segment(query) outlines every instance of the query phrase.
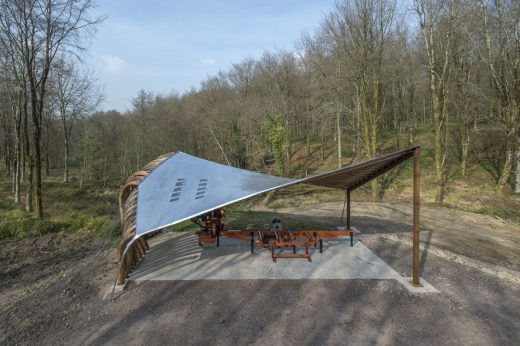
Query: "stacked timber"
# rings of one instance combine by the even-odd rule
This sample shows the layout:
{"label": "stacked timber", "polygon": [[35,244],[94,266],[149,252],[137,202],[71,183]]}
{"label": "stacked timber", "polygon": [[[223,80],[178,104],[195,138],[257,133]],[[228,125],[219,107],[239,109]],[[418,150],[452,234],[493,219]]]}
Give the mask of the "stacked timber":
{"label": "stacked timber", "polygon": [[145,237],[141,237],[132,243],[128,250],[124,253],[125,248],[134,237],[136,233],[136,216],[137,208],[138,186],[144,178],[150,174],[158,165],[173,155],[173,153],[168,153],[160,156],[143,167],[143,169],[132,174],[121,189],[119,197],[119,209],[122,227],[122,238],[116,250],[116,263],[120,264],[120,268],[117,280],[117,284],[123,284],[142,258],[149,247]]}

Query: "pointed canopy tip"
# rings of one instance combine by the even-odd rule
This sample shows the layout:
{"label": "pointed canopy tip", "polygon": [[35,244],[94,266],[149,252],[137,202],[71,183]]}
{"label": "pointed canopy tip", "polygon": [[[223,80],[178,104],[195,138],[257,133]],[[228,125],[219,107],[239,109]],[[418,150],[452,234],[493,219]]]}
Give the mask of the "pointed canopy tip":
{"label": "pointed canopy tip", "polygon": [[365,184],[392,169],[413,156],[414,150],[420,147],[419,145],[393,152],[388,153],[363,162],[352,164],[302,180],[301,179],[300,183],[315,185],[324,187],[335,188],[346,190],[352,190],[360,186]]}

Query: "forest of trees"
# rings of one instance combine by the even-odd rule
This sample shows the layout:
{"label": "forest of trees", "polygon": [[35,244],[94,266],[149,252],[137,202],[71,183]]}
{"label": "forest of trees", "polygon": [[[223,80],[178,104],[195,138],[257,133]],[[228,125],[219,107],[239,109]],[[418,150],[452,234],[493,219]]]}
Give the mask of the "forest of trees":
{"label": "forest of trees", "polygon": [[[494,179],[499,193],[520,192],[520,3],[516,0],[415,0],[403,3],[395,0],[347,0],[338,2],[313,33],[303,33],[292,51],[267,51],[257,59],[247,57],[201,83],[200,87],[179,94],[159,95],[142,89],[132,100],[132,110],[125,113],[96,111],[102,99],[102,90],[81,57],[97,25],[106,18],[91,18],[92,3],[88,0],[0,0],[0,145],[5,174],[12,178],[14,201],[25,204],[28,211],[42,218],[42,176],[55,169],[63,173],[64,184],[69,181],[69,165],[80,179],[95,179],[120,182],[159,154],[178,150],[238,167],[259,169],[268,162],[275,162],[279,175],[300,176],[307,173],[304,167],[292,165],[296,150],[320,150],[323,159],[326,148],[334,150],[337,166],[372,158],[390,150],[423,144],[433,149],[433,164],[430,168],[435,178],[436,202],[443,204],[451,177],[455,175],[465,176],[470,165],[483,165]],[[376,179],[370,187],[375,200],[382,196],[382,182]],[[430,132],[428,143],[418,142],[417,135]]]}

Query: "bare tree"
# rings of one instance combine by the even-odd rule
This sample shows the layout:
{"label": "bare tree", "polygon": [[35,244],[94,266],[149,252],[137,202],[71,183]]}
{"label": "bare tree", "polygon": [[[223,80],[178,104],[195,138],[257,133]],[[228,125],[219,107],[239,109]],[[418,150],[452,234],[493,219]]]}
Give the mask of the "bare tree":
{"label": "bare tree", "polygon": [[20,1],[0,0],[0,28],[3,46],[10,47],[13,58],[22,64],[27,80],[28,95],[32,125],[32,151],[29,157],[29,175],[34,174],[34,202],[37,218],[43,218],[41,167],[41,143],[44,102],[47,94],[47,84],[52,65],[59,53],[66,52],[78,55],[84,48],[84,42],[103,18],[91,18],[89,13],[95,4],[90,0],[66,0],[62,1],[48,0],[28,0]]}
{"label": "bare tree", "polygon": [[244,99],[248,99],[252,92],[253,81],[254,77],[255,61],[251,58],[245,58],[241,63],[237,64],[233,64],[230,70],[227,75],[229,80],[231,84],[240,94]]}
{"label": "bare tree", "polygon": [[134,110],[136,110],[142,114],[140,115],[144,115],[147,109],[153,104],[154,100],[154,95],[152,92],[148,92],[143,89],[140,89],[136,97],[132,98],[131,102],[134,108]]}
{"label": "bare tree", "polygon": [[516,181],[515,192],[520,194],[520,169],[518,161],[520,153],[515,154],[515,150],[518,151],[520,132],[520,2],[512,0],[498,0],[488,1],[480,0],[482,22],[484,30],[485,53],[482,55],[489,69],[498,105],[498,109],[506,140],[506,156],[502,167],[498,185],[499,189],[504,189],[508,183],[512,172],[512,168],[516,165]]}
{"label": "bare tree", "polygon": [[[13,169],[13,185],[12,189],[14,196],[15,203],[20,203],[21,185],[25,170],[25,157],[28,152],[29,145],[27,127],[28,110],[27,87],[27,80],[25,71],[23,67],[23,62],[19,60],[15,48],[15,44],[0,30],[0,44],[3,53],[1,56],[2,78],[4,83],[6,98],[5,103],[9,104],[11,116],[13,120],[14,130],[15,135]],[[28,189],[27,192],[26,209],[32,212],[32,175],[29,175]],[[0,17],[0,28],[13,23],[9,19]]]}
{"label": "bare tree", "polygon": [[[384,111],[383,78],[385,59],[388,42],[395,24],[394,19],[396,8],[396,1],[371,1],[358,0],[341,3],[337,3],[335,9],[324,23],[323,28],[328,35],[335,43],[334,49],[337,55],[338,88],[336,94],[336,126],[338,130],[338,139],[340,135],[340,116],[342,111],[340,99],[341,93],[341,85],[340,81],[342,77],[341,66],[342,60],[344,66],[355,66],[349,79],[353,81],[353,114],[359,119],[360,129],[360,135],[368,157],[372,158],[376,156],[379,148],[379,132]],[[374,199],[380,199],[380,188],[378,179],[373,181],[372,188]],[[342,155],[338,154],[338,158],[340,161]]]}
{"label": "bare tree", "polygon": [[78,64],[73,61],[65,59],[61,59],[55,68],[53,75],[54,99],[61,123],[63,133],[64,147],[64,182],[69,182],[69,160],[70,138],[75,120],[93,113],[100,103],[102,99],[102,95],[99,88],[95,84],[96,81],[91,72],[87,71],[82,71],[78,68]]}
{"label": "bare tree", "polygon": [[455,12],[456,0],[414,0],[414,8],[418,18],[423,39],[429,73],[429,86],[431,102],[431,109],[433,120],[434,134],[435,169],[437,184],[436,202],[443,204],[445,195],[448,176],[446,166],[448,143],[448,116],[447,105],[449,98],[449,86],[452,70],[452,64],[450,63]]}
{"label": "bare tree", "polygon": [[0,83],[0,126],[2,138],[2,142],[1,147],[3,156],[4,164],[4,175],[9,176],[11,175],[11,165],[12,157],[11,159],[12,145],[12,130],[11,117],[8,115],[9,111],[9,103],[5,101],[7,101],[7,96],[3,89]]}
{"label": "bare tree", "polygon": [[466,176],[470,146],[472,139],[471,127],[474,123],[473,119],[476,112],[476,97],[478,69],[482,67],[478,58],[477,45],[473,37],[476,29],[473,7],[467,6],[460,9],[458,23],[453,29],[453,45],[452,54],[453,74],[452,93],[457,97],[452,97],[450,101],[453,105],[453,111],[455,114],[456,131],[458,150],[457,150],[460,161],[460,172],[462,176]]}

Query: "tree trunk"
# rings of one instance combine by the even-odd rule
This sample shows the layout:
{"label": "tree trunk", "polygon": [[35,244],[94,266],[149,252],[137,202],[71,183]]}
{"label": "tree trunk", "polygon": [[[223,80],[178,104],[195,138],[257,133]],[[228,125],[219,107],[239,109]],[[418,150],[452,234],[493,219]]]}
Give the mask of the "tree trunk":
{"label": "tree trunk", "polygon": [[408,140],[409,146],[413,145],[415,141],[415,130],[416,124],[415,103],[415,85],[410,86],[409,110],[409,120],[408,124],[409,136]]}
{"label": "tree trunk", "polygon": [[410,122],[408,130],[409,130],[408,142],[409,146],[413,146],[413,145],[415,141],[414,131],[414,127]]}
{"label": "tree trunk", "polygon": [[[22,149],[20,154],[20,180],[23,181],[25,180],[27,175],[26,172],[26,150]],[[23,148],[25,148],[25,140],[26,139],[22,138],[22,144]]]}
{"label": "tree trunk", "polygon": [[289,145],[287,145],[285,151],[285,155],[286,157],[285,162],[284,175],[287,176],[291,174],[291,169],[290,165],[291,157],[290,152]]}
{"label": "tree trunk", "polygon": [[310,144],[310,129],[309,129],[306,135],[306,143],[307,159],[311,158],[310,157],[311,150],[310,147],[311,147]]}
{"label": "tree trunk", "polygon": [[466,131],[464,140],[462,145],[461,162],[461,172],[462,176],[466,176],[467,161],[469,148],[470,141],[469,132],[467,132]]}
{"label": "tree trunk", "polygon": [[[377,154],[377,125],[375,121],[372,123],[371,130],[369,156],[370,159],[375,158]],[[380,177],[376,177],[371,184],[373,201],[377,202],[382,200],[382,194],[383,194]]]}
{"label": "tree trunk", "polygon": [[84,151],[83,163],[81,172],[81,176],[79,185],[79,189],[81,189],[83,184],[83,182],[85,178],[87,164],[86,149]]}
{"label": "tree trunk", "polygon": [[34,137],[34,173],[35,179],[34,186],[35,210],[37,218],[42,219],[43,217],[43,211],[42,190],[41,167],[41,152],[39,144],[40,142],[40,133],[36,134],[35,132]]}
{"label": "tree trunk", "polygon": [[14,181],[15,190],[14,193],[14,200],[16,204],[20,203],[20,175],[21,171],[20,162],[20,152],[18,148],[16,155],[15,165],[14,170],[14,177],[13,175]]}
{"label": "tree trunk", "polygon": [[506,157],[502,167],[502,171],[498,182],[498,190],[502,192],[506,190],[512,170],[513,156],[513,150],[510,145],[508,139],[507,142]]}
{"label": "tree trunk", "polygon": [[27,174],[28,182],[27,186],[26,199],[26,211],[29,212],[33,212],[34,209],[33,204],[33,169],[34,165],[33,163],[34,161],[32,155],[28,155],[27,160],[28,167]]}
{"label": "tree trunk", "polygon": [[514,191],[516,194],[520,194],[520,146],[518,146],[516,152],[516,159],[515,182],[515,186]]}
{"label": "tree trunk", "polygon": [[291,161],[293,133],[290,129],[290,125],[289,120],[287,116],[285,116],[284,126],[285,130],[284,132],[285,134],[285,140],[287,144],[285,147],[285,157],[286,155],[284,171],[285,169],[284,175],[288,177],[291,173]]}
{"label": "tree trunk", "polygon": [[435,169],[437,184],[436,202],[442,205],[444,200],[445,191],[444,190],[444,181],[443,176],[444,174],[443,153],[442,135],[443,127],[442,123],[440,121],[438,113],[434,112],[436,121],[435,128],[435,132],[434,141],[435,139],[434,147],[435,165]]}
{"label": "tree trunk", "polygon": [[[373,75],[373,92],[372,90],[373,97],[372,114],[370,114],[370,125],[370,134],[369,138],[370,142],[370,158],[374,158],[377,156],[378,146],[378,119],[380,118],[379,95],[379,80],[380,76],[374,70]],[[373,180],[372,186],[373,196],[374,201],[381,201],[383,193],[380,177],[378,177]]]}
{"label": "tree trunk", "polygon": [[12,183],[11,193],[14,195],[15,199],[15,203],[18,203],[16,199],[16,181],[17,177],[16,172],[16,163],[17,162],[13,161],[13,165],[12,169],[13,173],[11,177]]}
{"label": "tree trunk", "polygon": [[498,190],[503,192],[506,188],[513,169],[515,150],[519,141],[518,136],[520,132],[520,111],[517,103],[513,101],[510,106],[505,109],[505,115],[506,149],[506,158],[503,165],[502,172],[499,179],[498,186]]}
{"label": "tree trunk", "polygon": [[48,118],[46,121],[45,144],[45,172],[46,176],[50,176],[50,169],[49,165],[50,161],[49,156],[49,125],[50,121]]}
{"label": "tree trunk", "polygon": [[432,69],[430,77],[430,89],[432,101],[432,110],[434,122],[434,147],[435,169],[435,174],[437,183],[436,202],[442,205],[444,201],[445,193],[444,166],[444,154],[443,136],[445,129],[446,131],[443,111],[440,107],[441,102],[438,95],[440,91],[435,85],[435,74]]}
{"label": "tree trunk", "polygon": [[[15,121],[15,155],[14,168],[13,166],[14,172],[13,178],[14,188],[14,197],[15,203],[20,204],[20,192],[21,170],[21,153],[22,149],[21,140],[21,135],[20,120],[21,114],[17,114]],[[20,110],[16,111],[20,113]]]}
{"label": "tree trunk", "polygon": [[8,133],[4,133],[4,173],[7,177],[11,175],[11,167],[10,148],[11,144],[10,143],[10,134]]}
{"label": "tree trunk", "polygon": [[320,138],[320,162],[323,162],[325,159],[325,132],[323,128],[321,129]]}
{"label": "tree trunk", "polygon": [[[27,179],[26,204],[26,211],[33,212],[33,160],[32,156],[30,152],[30,148],[28,123],[28,119],[27,105],[25,100],[24,103],[24,111],[23,116],[24,130],[24,149],[22,155],[23,161],[21,166],[22,172],[22,180],[26,175]],[[27,167],[27,172],[25,171]]]}
{"label": "tree trunk", "polygon": [[43,216],[42,189],[41,168],[42,163],[41,156],[41,117],[43,109],[43,100],[38,98],[33,83],[31,86],[31,109],[33,124],[33,175],[35,180],[33,185],[34,191],[34,206],[37,218],[42,220]]}
{"label": "tree trunk", "polygon": [[68,137],[65,133],[64,144],[64,180],[62,180],[66,183],[69,182],[69,144]]}
{"label": "tree trunk", "polygon": [[[445,196],[447,180],[447,175],[445,171],[445,163],[447,147],[447,112],[446,114],[449,87],[447,84],[450,78],[452,69],[450,63],[451,53],[452,29],[454,26],[457,11],[456,2],[437,3],[432,0],[425,1],[414,1],[414,6],[418,16],[420,28],[423,37],[429,68],[429,82],[430,100],[432,115],[432,119],[434,130],[434,144],[435,174],[437,186],[436,202],[442,205]],[[439,22],[439,17],[435,14],[440,12],[444,6],[449,6],[449,11],[448,22],[443,24],[447,30],[442,44],[437,43],[438,38],[433,34],[438,30]],[[437,56],[443,57],[437,62]],[[439,8],[435,8],[438,4]]]}
{"label": "tree trunk", "polygon": [[[465,105],[463,104],[460,109],[459,114],[459,124],[460,146],[461,161],[460,165],[461,171],[462,176],[466,176],[466,172],[467,160],[470,142],[470,133],[466,119]],[[461,103],[465,103],[465,99],[463,96]]]}
{"label": "tree trunk", "polygon": [[342,168],[342,146],[341,121],[340,116],[341,114],[339,106],[339,97],[337,97],[336,104],[336,121],[337,141],[337,150],[338,164],[338,168]]}
{"label": "tree trunk", "polygon": [[105,151],[104,159],[103,170],[102,174],[103,184],[103,188],[105,188],[109,178],[108,159],[107,154]]}
{"label": "tree trunk", "polygon": [[29,156],[30,145],[29,142],[29,131],[27,121],[27,117],[30,115],[27,111],[27,99],[28,98],[24,97],[24,107],[22,115],[22,140],[23,148],[21,153],[20,168],[21,166],[20,179],[23,181],[28,178],[27,169],[28,164],[29,164],[27,160]]}
{"label": "tree trunk", "polygon": [[397,122],[396,137],[396,148],[399,150],[401,146],[400,143],[401,124],[400,122]]}

